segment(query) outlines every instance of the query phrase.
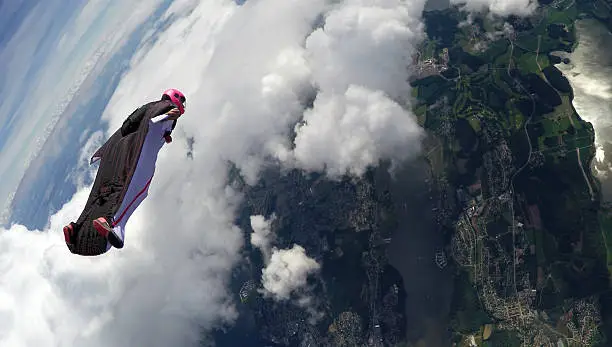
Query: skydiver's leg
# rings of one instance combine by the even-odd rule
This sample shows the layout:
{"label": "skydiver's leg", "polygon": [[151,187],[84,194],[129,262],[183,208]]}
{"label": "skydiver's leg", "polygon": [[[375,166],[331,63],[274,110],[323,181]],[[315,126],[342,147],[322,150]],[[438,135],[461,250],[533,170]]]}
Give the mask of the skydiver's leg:
{"label": "skydiver's leg", "polygon": [[126,194],[126,200],[132,203],[128,204],[126,209],[119,210],[114,217],[113,228],[117,236],[121,238],[121,240],[125,240],[125,233],[126,225],[131,216],[145,199],[148,195],[148,189],[151,179],[150,179],[144,184],[144,188],[141,181],[140,189],[138,189],[136,193]]}
{"label": "skydiver's leg", "polygon": [[110,247],[121,248],[124,246],[125,234],[125,226],[130,217],[137,208],[148,195],[148,189],[151,179],[149,179],[145,182],[133,179],[122,204],[123,208],[118,210],[115,216],[110,219],[109,218],[101,217],[93,221],[94,227],[103,237],[107,238]]}
{"label": "skydiver's leg", "polygon": [[123,239],[117,235],[118,234],[105,217],[100,217],[93,221],[93,225],[96,230],[104,237],[108,240],[109,244],[116,248],[122,248],[124,245]]}
{"label": "skydiver's leg", "polygon": [[121,224],[125,225],[133,213],[148,195],[148,191],[152,178],[151,176],[147,177],[146,179],[135,175],[132,180],[120,208],[113,217],[113,226]]}

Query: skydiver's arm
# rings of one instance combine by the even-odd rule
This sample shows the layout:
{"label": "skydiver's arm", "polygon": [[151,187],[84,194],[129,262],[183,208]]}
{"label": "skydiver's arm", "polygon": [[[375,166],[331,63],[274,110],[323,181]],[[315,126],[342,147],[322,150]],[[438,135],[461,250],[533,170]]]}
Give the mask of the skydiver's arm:
{"label": "skydiver's arm", "polygon": [[123,137],[131,133],[136,131],[138,128],[140,123],[145,115],[146,107],[142,106],[135,110],[123,123],[121,129],[121,133]]}
{"label": "skydiver's arm", "polygon": [[155,123],[167,120],[172,120],[176,122],[176,120],[180,115],[180,111],[176,108],[172,109],[166,113],[152,118],[151,119],[152,122]]}
{"label": "skydiver's arm", "polygon": [[164,121],[168,119],[169,115],[167,114],[164,114],[151,118],[151,122],[154,123],[156,123]]}

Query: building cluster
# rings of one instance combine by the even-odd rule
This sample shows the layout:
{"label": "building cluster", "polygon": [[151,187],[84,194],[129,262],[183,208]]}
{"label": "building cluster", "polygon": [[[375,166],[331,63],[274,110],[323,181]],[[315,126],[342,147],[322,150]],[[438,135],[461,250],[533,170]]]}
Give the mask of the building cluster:
{"label": "building cluster", "polygon": [[377,222],[377,203],[374,197],[374,189],[371,183],[366,181],[360,181],[356,187],[356,198],[357,202],[356,207],[350,211],[349,220],[355,231],[360,232],[375,229]]}
{"label": "building cluster", "polygon": [[[483,198],[482,183],[478,181],[469,187],[457,187],[455,197],[463,212],[457,220],[454,236],[451,243],[452,257],[457,263],[470,271],[474,287],[486,311],[499,322],[497,328],[519,332],[519,336],[526,345],[555,346],[559,343],[588,346],[596,336],[600,320],[596,306],[591,301],[579,300],[567,312],[561,322],[568,332],[558,330],[559,325],[548,317],[545,312],[536,309],[536,299],[545,281],[543,267],[539,267],[535,283],[530,277],[529,270],[524,265],[526,257],[536,253],[535,245],[526,236],[525,229],[531,229],[537,232],[543,230],[538,204],[527,204],[524,198],[515,197],[512,189],[508,190],[511,174],[515,170],[507,159],[512,157],[509,149],[497,148],[485,162],[485,170],[493,167],[496,162],[496,174],[487,176],[487,198]],[[494,235],[492,230],[487,230],[487,224],[501,215],[510,224],[506,230],[496,230]],[[489,196],[490,189],[496,191],[497,195]],[[515,209],[515,199],[520,207]]]}
{"label": "building cluster", "polygon": [[571,335],[570,341],[574,342],[581,345],[587,346],[591,345],[596,336],[601,319],[599,312],[595,304],[595,298],[588,298],[575,301],[569,310],[564,315],[561,320],[565,324]]}
{"label": "building cluster", "polygon": [[435,56],[425,56],[424,52],[425,48],[420,49],[413,57],[413,75],[412,73],[414,79],[422,79],[434,75],[438,75],[442,72],[448,69],[448,65],[450,60],[448,48],[443,48],[437,57]]}

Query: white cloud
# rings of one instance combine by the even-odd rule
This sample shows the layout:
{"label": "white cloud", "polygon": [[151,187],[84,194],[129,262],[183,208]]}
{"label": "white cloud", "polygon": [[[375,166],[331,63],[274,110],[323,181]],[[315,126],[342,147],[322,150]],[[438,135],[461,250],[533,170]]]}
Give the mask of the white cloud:
{"label": "white cloud", "polygon": [[271,225],[275,218],[274,214],[270,219],[265,219],[265,217],[261,215],[250,216],[250,223],[253,230],[250,241],[253,246],[259,248],[263,254],[266,264],[270,258],[270,250],[271,244],[275,239],[275,235],[271,231]]}
{"label": "white cloud", "polygon": [[307,111],[304,118],[306,125],[297,127],[295,155],[301,167],[314,170],[321,170],[325,167],[329,176],[339,176],[348,171],[352,174],[359,175],[363,174],[369,165],[377,165],[380,158],[406,159],[420,153],[423,131],[414,120],[414,116],[386,96],[383,92],[353,85],[347,89],[346,93],[337,95],[324,93],[319,94],[312,110]]}
{"label": "white cloud", "polygon": [[325,25],[311,34],[306,41],[307,54],[312,66],[314,83],[320,90],[312,110],[306,112],[304,118],[305,124],[296,127],[297,137],[295,141],[295,159],[299,167],[319,170],[325,168],[330,176],[336,176],[348,173],[361,175],[369,165],[377,165],[380,158],[407,159],[420,152],[420,143],[423,133],[409,109],[408,65],[415,50],[415,44],[423,39],[423,26],[419,18],[424,6],[424,1],[405,2],[397,0],[385,1],[351,0],[331,11],[326,18]]}
{"label": "white cloud", "polygon": [[304,288],[308,275],[317,271],[321,267],[318,263],[306,255],[304,248],[296,244],[290,249],[284,249],[280,250],[276,247],[272,248],[272,245],[277,237],[271,231],[272,223],[276,218],[274,214],[268,219],[261,215],[250,216],[251,227],[253,231],[251,234],[251,244],[261,250],[265,266],[262,271],[262,275],[261,280],[263,287],[261,291],[264,295],[269,296],[276,300],[288,300],[292,292],[299,292],[294,303],[298,306],[304,308],[311,314],[311,318],[315,319],[319,315],[313,304],[314,299],[310,295],[308,288]]}
{"label": "white cloud", "polygon": [[298,294],[295,298],[294,304],[307,310],[310,314],[312,319],[316,319],[319,315],[314,307],[313,300],[307,288],[303,288],[309,275],[319,270],[320,266],[317,262],[306,255],[304,248],[296,244],[290,249],[279,250],[277,247],[271,248],[277,237],[272,233],[271,226],[276,217],[274,214],[268,219],[261,215],[250,215],[250,223],[253,230],[250,240],[252,245],[260,249],[262,253],[265,266],[262,270],[261,282],[263,286],[262,293],[276,300],[288,300],[294,291]]}
{"label": "white cloud", "polygon": [[[346,171],[358,173],[381,158],[407,159],[419,151],[420,132],[411,113],[401,108],[408,93],[406,65],[415,43],[422,38],[420,18],[424,0],[408,3],[397,0],[349,0],[328,4],[323,0],[253,0],[239,6],[224,0],[211,0],[203,2],[176,0],[169,11],[180,16],[145,53],[138,53],[102,116],[110,123],[105,135],[109,136],[138,105],[159,98],[161,91],[169,87],[181,88],[188,97],[188,110],[179,122],[173,143],[162,149],[149,195],[127,224],[126,247],[95,258],[72,257],[62,242],[61,227],[78,216],[88,193],[82,190],[51,221],[51,230],[30,234],[18,226],[0,234],[0,264],[13,267],[12,277],[0,272],[0,281],[12,283],[0,293],[0,327],[11,326],[0,334],[0,345],[10,347],[31,344],[39,346],[198,346],[199,335],[217,324],[230,323],[236,314],[227,287],[231,270],[239,259],[244,236],[232,222],[242,196],[225,186],[228,160],[234,161],[253,182],[264,160],[274,157],[286,165],[317,169],[325,165],[331,174]],[[274,250],[262,275],[268,292],[281,299],[306,282],[306,277],[320,267],[296,244],[289,250]],[[300,128],[294,150],[286,137],[303,116],[308,124]],[[313,109],[304,114],[302,104],[315,89],[319,91]],[[312,32],[312,24],[326,12],[324,31]],[[194,138],[192,159],[186,158],[188,136]],[[314,130],[333,127],[337,130],[315,134]]]}
{"label": "white cloud", "polygon": [[322,91],[343,94],[350,85],[358,85],[387,92],[393,99],[405,98],[410,89],[406,80],[408,73],[406,67],[410,62],[412,54],[416,51],[414,43],[424,39],[423,26],[420,17],[425,1],[416,1],[408,2],[400,0],[375,1],[365,0],[348,0],[331,10],[326,16],[324,26],[308,36],[306,43],[307,52],[312,64],[314,81]]}
{"label": "white cloud", "polygon": [[[50,232],[27,231],[23,226],[15,226],[6,231],[0,229],[0,265],[3,269],[0,290],[0,343],[4,346],[150,346],[195,345],[199,339],[197,324],[212,325],[211,319],[233,319],[236,313],[230,307],[219,302],[222,298],[214,293],[225,293],[224,288],[215,286],[216,282],[207,280],[225,269],[217,268],[222,254],[215,255],[189,252],[173,254],[172,259],[159,254],[151,246],[145,247],[142,241],[132,237],[129,252],[117,252],[107,257],[76,257],[68,255],[60,230],[62,226],[80,212],[87,198],[88,190],[82,188],[70,202],[51,218]],[[143,223],[139,215],[128,223],[128,228],[135,228]],[[206,269],[200,269],[195,266],[197,262],[203,262],[205,257]]]}
{"label": "white cloud", "polygon": [[460,6],[465,10],[475,12],[485,11],[495,15],[504,17],[509,15],[526,16],[531,15],[537,8],[539,4],[537,0],[450,0],[451,4]]}
{"label": "white cloud", "polygon": [[[279,250],[275,248],[273,249],[269,264],[262,270],[262,281],[264,292],[277,300],[288,300],[293,292],[306,285],[308,276],[318,270],[320,266],[317,262],[306,255],[304,248],[296,244],[292,248]],[[302,304],[308,304],[308,297],[305,301],[301,301]]]}

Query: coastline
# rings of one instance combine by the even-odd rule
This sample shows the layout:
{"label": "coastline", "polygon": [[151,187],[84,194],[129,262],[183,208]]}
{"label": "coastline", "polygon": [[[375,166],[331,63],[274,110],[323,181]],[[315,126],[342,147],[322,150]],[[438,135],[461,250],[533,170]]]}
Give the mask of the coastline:
{"label": "coastline", "polygon": [[[570,85],[570,104],[573,112],[577,117],[580,120],[590,127],[591,131],[593,134],[593,139],[591,142],[592,147],[589,152],[588,159],[585,171],[591,181],[597,189],[595,189],[596,201],[604,202],[602,191],[602,182],[594,173],[594,161],[596,158],[596,154],[595,127],[593,123],[584,119],[576,109],[574,104],[575,96],[574,92],[575,88],[569,79]],[[587,13],[579,13],[578,18],[574,21],[574,25],[578,21],[589,18],[595,20],[606,28],[612,33],[612,24],[606,27],[606,23],[600,19]],[[577,33],[575,42],[572,46],[571,50],[567,55],[573,54],[577,49],[581,39],[579,33]],[[557,67],[563,63],[555,64],[553,65]],[[585,15],[582,19],[580,15]]]}

